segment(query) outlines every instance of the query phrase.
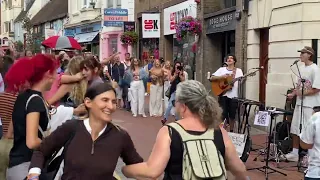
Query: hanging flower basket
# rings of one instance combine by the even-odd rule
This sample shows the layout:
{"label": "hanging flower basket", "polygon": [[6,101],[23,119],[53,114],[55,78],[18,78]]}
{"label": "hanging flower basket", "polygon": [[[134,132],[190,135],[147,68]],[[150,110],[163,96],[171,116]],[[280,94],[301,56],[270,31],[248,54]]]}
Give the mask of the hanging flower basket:
{"label": "hanging flower basket", "polygon": [[126,32],[125,32],[121,35],[120,40],[123,44],[133,45],[137,43],[138,41],[138,34],[136,32],[132,31],[128,31]]}
{"label": "hanging flower basket", "polygon": [[180,41],[184,39],[189,35],[200,35],[202,31],[202,28],[200,20],[197,19],[190,16],[188,16],[186,17],[181,19],[176,26],[176,36],[178,41]]}

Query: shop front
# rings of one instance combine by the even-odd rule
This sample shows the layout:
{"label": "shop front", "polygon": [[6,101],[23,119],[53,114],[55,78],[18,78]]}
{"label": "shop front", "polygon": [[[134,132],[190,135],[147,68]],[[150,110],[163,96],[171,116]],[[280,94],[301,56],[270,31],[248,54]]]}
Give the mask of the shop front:
{"label": "shop front", "polygon": [[190,35],[186,38],[182,40],[177,39],[176,34],[176,26],[179,21],[183,18],[190,16],[196,19],[197,13],[197,3],[193,0],[189,0],[164,9],[163,14],[163,27],[165,48],[165,59],[168,60],[173,60],[173,61],[177,60],[183,62],[185,65],[185,69],[189,75],[189,79],[194,79],[195,65],[195,50],[194,46],[195,40],[195,36]]}
{"label": "shop front", "polygon": [[128,22],[128,11],[127,9],[115,8],[108,8],[104,10],[104,12],[103,27],[101,32],[100,47],[100,52],[101,60],[106,58],[117,52],[118,52],[122,53],[119,55],[122,61],[125,57],[125,53],[132,53],[132,49],[131,45],[125,44],[121,42],[121,35],[126,31],[135,31],[135,22]]}
{"label": "shop front", "polygon": [[140,29],[139,33],[139,37],[143,37],[139,39],[139,51],[140,59],[146,62],[150,57],[154,57],[155,59],[159,59],[159,48],[160,28],[160,13],[143,13],[142,16],[142,22],[138,24],[142,25],[138,28]]}
{"label": "shop front", "polygon": [[235,8],[231,8],[231,9],[224,10],[220,12],[216,12],[218,13],[213,16],[209,17],[205,20],[206,28],[207,26],[206,33],[207,37],[210,41],[213,46],[219,47],[220,51],[219,59],[221,66],[225,61],[225,57],[230,54],[236,55],[236,34],[237,22],[240,17],[239,12],[237,12]]}
{"label": "shop front", "polygon": [[83,25],[76,27],[65,29],[65,36],[73,37],[76,40],[80,43],[83,48],[83,51],[87,52],[91,52],[94,55],[99,55],[99,44],[100,40],[99,33],[101,29],[101,22],[97,23]]}

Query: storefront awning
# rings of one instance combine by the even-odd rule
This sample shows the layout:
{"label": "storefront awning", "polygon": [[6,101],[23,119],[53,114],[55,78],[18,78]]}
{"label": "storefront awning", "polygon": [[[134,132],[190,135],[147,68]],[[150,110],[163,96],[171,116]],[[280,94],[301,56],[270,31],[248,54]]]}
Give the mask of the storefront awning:
{"label": "storefront awning", "polygon": [[93,41],[96,36],[97,36],[99,32],[91,32],[89,33],[79,34],[75,35],[74,39],[78,41],[78,43],[84,43]]}

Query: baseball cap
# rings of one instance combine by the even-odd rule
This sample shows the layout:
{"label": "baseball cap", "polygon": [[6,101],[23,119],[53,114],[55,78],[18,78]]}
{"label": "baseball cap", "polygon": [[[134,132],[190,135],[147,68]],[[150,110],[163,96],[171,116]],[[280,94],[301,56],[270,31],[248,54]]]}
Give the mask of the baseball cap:
{"label": "baseball cap", "polygon": [[304,48],[300,50],[298,50],[298,52],[312,54],[310,55],[314,55],[314,51],[312,47],[306,46],[304,46]]}

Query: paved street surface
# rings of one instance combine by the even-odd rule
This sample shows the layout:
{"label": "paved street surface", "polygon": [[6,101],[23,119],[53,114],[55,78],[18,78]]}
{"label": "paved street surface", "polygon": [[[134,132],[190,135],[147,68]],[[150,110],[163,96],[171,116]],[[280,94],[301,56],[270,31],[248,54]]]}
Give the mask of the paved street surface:
{"label": "paved street surface", "polygon": [[[123,127],[128,131],[131,136],[136,147],[141,156],[146,160],[150,154],[158,131],[162,126],[160,122],[160,118],[152,118],[148,117],[146,118],[138,117],[136,118],[132,117],[130,113],[122,110],[118,110],[114,115],[113,121],[117,124]],[[283,176],[279,174],[275,173],[269,175],[269,179],[274,180],[302,180],[304,174],[297,172],[297,168],[293,167],[296,163],[280,163],[280,167],[283,169],[277,169],[287,174],[287,176]],[[259,131],[252,128],[251,132],[253,141],[253,149],[260,148],[265,145],[266,139],[265,135]],[[257,156],[257,152],[251,152],[250,156],[246,164],[247,169],[254,168],[262,166],[266,163],[260,162],[259,158],[257,162],[252,160]],[[264,173],[256,170],[248,171],[248,174],[252,180],[264,180],[265,178]],[[123,167],[123,163],[120,159],[116,169],[116,173],[120,176],[121,179],[129,179],[124,177],[121,173],[121,167]],[[271,161],[270,166],[274,168],[277,167],[275,163]],[[229,180],[233,180],[234,178],[229,172]]]}

